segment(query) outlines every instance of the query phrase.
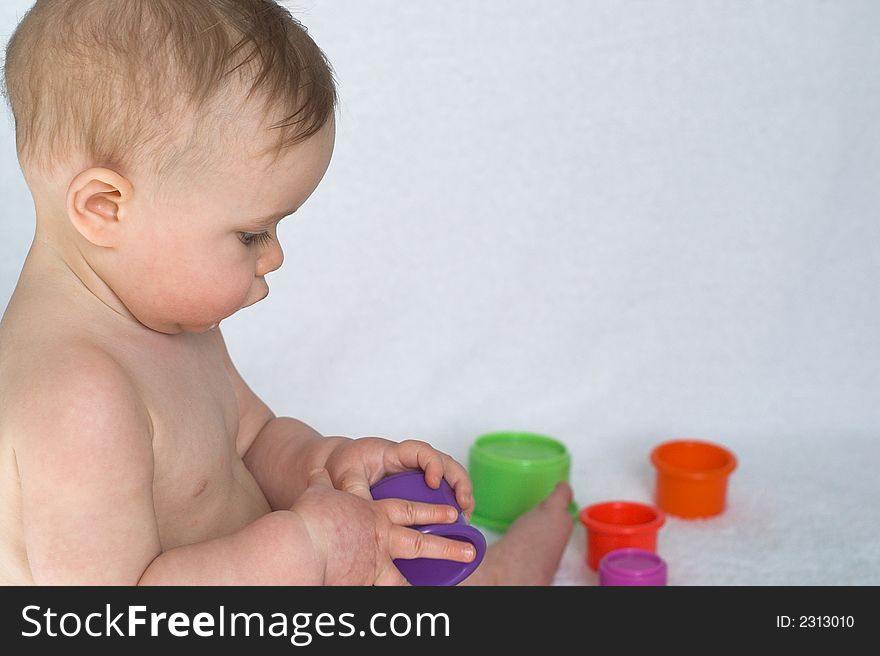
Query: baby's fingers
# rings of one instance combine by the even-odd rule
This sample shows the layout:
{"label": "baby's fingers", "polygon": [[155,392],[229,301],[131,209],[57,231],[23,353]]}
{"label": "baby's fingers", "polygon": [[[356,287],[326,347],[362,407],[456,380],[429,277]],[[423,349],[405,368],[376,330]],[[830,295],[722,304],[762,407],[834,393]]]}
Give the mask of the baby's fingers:
{"label": "baby's fingers", "polygon": [[447,481],[455,491],[456,500],[467,518],[469,520],[474,508],[474,503],[472,486],[471,481],[464,467],[450,456],[443,454],[445,477]]}
{"label": "baby's fingers", "polygon": [[397,444],[386,453],[385,468],[392,472],[400,467],[411,469],[422,469],[425,473],[425,480],[431,488],[437,489],[444,474],[443,461],[443,454],[424,441],[409,439]]}
{"label": "baby's fingers", "polygon": [[401,526],[408,526],[455,522],[458,517],[458,512],[453,506],[409,501],[401,499],[386,499],[374,502],[381,506],[384,512],[393,524]]}
{"label": "baby's fingers", "polygon": [[389,547],[389,551],[392,558],[412,559],[417,558],[427,558],[449,560],[466,563],[471,562],[476,556],[476,551],[471,543],[423,533],[413,529],[396,526],[391,529]]}

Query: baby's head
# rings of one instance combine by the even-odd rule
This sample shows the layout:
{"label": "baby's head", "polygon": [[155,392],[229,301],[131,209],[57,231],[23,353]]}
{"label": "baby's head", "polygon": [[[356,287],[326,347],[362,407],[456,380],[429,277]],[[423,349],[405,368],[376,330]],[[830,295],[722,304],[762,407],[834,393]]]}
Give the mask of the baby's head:
{"label": "baby's head", "polygon": [[37,240],[94,271],[111,291],[112,301],[145,326],[164,333],[200,332],[268,294],[263,275],[280,267],[283,257],[276,233],[277,221],[298,208],[314,191],[328,167],[334,144],[336,94],[332,68],[302,26],[272,0],[38,0],[22,21],[7,46],[4,91],[14,115],[18,158],[37,207]]}

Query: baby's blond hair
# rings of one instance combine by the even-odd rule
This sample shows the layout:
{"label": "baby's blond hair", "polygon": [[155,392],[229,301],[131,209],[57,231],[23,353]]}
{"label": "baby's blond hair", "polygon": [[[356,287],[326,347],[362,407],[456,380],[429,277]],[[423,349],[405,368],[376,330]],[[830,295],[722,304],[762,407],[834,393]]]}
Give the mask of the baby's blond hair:
{"label": "baby's blond hair", "polygon": [[307,139],[332,118],[336,105],[336,89],[332,67],[302,25],[274,0],[38,0],[20,22],[7,45],[3,91],[14,116],[17,151],[22,168],[50,176],[60,165],[69,163],[73,153],[91,166],[109,167],[124,175],[142,167],[161,180],[183,169],[196,172],[209,164],[210,150],[203,147],[217,138],[211,109],[223,108],[223,96],[250,87],[244,100],[259,100],[264,123],[274,116],[285,117],[267,127],[278,132],[273,148],[276,159],[284,148]]}

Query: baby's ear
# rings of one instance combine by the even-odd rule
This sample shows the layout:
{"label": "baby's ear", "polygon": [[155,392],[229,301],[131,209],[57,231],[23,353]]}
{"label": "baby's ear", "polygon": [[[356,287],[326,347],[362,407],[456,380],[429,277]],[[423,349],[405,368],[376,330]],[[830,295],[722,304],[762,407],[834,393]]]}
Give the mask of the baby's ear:
{"label": "baby's ear", "polygon": [[68,192],[67,203],[68,216],[75,229],[88,241],[98,246],[111,247],[116,244],[120,217],[120,207],[132,199],[133,187],[127,179],[111,170],[104,168],[92,168],[78,174],[71,182]]}

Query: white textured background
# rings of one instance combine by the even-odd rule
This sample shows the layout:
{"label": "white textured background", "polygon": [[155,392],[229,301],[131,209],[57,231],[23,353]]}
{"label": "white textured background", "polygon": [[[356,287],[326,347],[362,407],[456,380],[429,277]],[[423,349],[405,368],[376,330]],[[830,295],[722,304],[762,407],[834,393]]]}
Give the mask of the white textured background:
{"label": "white textured background", "polygon": [[[334,63],[340,85],[341,107],[336,154],[325,181],[301,212],[280,224],[286,264],[269,278],[271,297],[220,324],[240,372],[277,413],[299,417],[326,434],[424,438],[466,462],[469,444],[481,432],[512,428],[546,433],[564,441],[573,454],[572,480],[579,505],[612,499],[651,501],[653,478],[647,455],[659,441],[684,436],[722,442],[739,456],[726,515],[703,522],[667,521],[658,548],[670,566],[670,584],[880,584],[880,373],[880,2],[758,2],[484,1],[312,0],[290,5]],[[7,303],[32,236],[33,208],[16,163],[10,118],[0,131],[0,179],[5,237],[0,244],[0,302]],[[556,580],[563,585],[596,582],[584,565],[584,530],[578,526]],[[0,8],[4,41],[31,2],[14,0]]]}

